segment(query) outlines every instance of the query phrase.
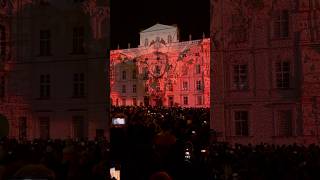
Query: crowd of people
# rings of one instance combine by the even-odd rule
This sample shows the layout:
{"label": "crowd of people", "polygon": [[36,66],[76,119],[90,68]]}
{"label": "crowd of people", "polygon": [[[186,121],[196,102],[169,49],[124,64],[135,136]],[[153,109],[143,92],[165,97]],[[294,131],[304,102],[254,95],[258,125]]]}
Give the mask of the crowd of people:
{"label": "crowd of people", "polygon": [[210,116],[209,109],[203,108],[178,108],[152,107],[111,107],[112,118],[123,118],[125,123],[113,125],[110,130],[111,136],[110,142],[102,138],[89,141],[81,139],[53,140],[43,140],[37,139],[30,141],[10,139],[4,138],[0,139],[0,179],[14,179],[35,177],[45,179],[64,179],[68,180],[78,179],[117,180],[109,174],[110,168],[120,172],[121,180],[183,180],[187,179],[202,180],[258,180],[281,179],[298,180],[302,179],[311,180],[320,178],[318,171],[320,167],[320,147],[316,145],[305,146],[296,144],[288,145],[273,145],[267,144],[249,145],[231,144],[215,141],[216,134],[210,130],[209,121]]}

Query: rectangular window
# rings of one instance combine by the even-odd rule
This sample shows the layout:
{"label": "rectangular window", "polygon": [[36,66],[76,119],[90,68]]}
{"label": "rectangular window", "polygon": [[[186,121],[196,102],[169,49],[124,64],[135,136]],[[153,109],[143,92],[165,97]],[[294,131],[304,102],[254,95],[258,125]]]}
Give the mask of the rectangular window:
{"label": "rectangular window", "polygon": [[50,137],[50,122],[49,117],[41,117],[39,118],[39,122],[40,138],[43,139],[49,139]]}
{"label": "rectangular window", "polygon": [[74,27],[73,30],[73,53],[76,54],[83,54],[84,52],[84,27]]}
{"label": "rectangular window", "polygon": [[126,71],[122,71],[122,80],[126,80]]}
{"label": "rectangular window", "polygon": [[137,86],[134,84],[132,88],[132,92],[135,93],[137,92]]}
{"label": "rectangular window", "polygon": [[292,136],[292,111],[290,110],[280,110],[282,111],[278,111],[278,128],[279,136]]}
{"label": "rectangular window", "polygon": [[132,98],[132,102],[133,106],[137,106],[137,100],[134,96],[134,98]]}
{"label": "rectangular window", "polygon": [[137,74],[136,70],[133,70],[132,73],[132,79],[137,79]]}
{"label": "rectangular window", "polygon": [[232,33],[232,38],[233,42],[246,42],[248,39],[248,24],[247,19],[243,16],[237,15],[239,14],[236,14],[232,15],[232,29],[231,27]]}
{"label": "rectangular window", "polygon": [[40,98],[50,98],[51,90],[51,78],[49,74],[43,74],[41,75],[40,76]]}
{"label": "rectangular window", "polygon": [[20,117],[19,120],[19,139],[26,139],[27,137],[27,118],[25,117]]}
{"label": "rectangular window", "polygon": [[286,89],[290,88],[290,64],[289,62],[285,62],[281,61],[283,62],[277,62],[276,65],[276,87],[280,89]]}
{"label": "rectangular window", "polygon": [[0,25],[0,56],[2,56],[6,55],[6,45],[7,47],[6,40],[6,31],[4,26]]}
{"label": "rectangular window", "polygon": [[126,85],[122,85],[122,93],[126,93]]}
{"label": "rectangular window", "polygon": [[0,78],[0,98],[4,98],[6,93],[5,94],[6,89],[5,85],[6,87],[6,80],[4,75],[1,75]]}
{"label": "rectangular window", "polygon": [[183,103],[184,105],[188,105],[188,96],[184,96],[183,99]]}
{"label": "rectangular window", "polygon": [[273,18],[273,34],[274,38],[288,38],[289,34],[289,12],[286,10],[281,11],[276,13],[275,14]]}
{"label": "rectangular window", "polygon": [[249,126],[248,121],[249,119],[248,115],[248,111],[235,111],[234,114],[235,130],[235,135],[238,136],[248,136],[249,134]]}
{"label": "rectangular window", "polygon": [[188,91],[188,82],[187,81],[183,81],[183,86],[182,88],[184,91]]}
{"label": "rectangular window", "polygon": [[197,91],[201,91],[202,89],[202,81],[201,80],[197,80],[196,83],[196,89]]}
{"label": "rectangular window", "polygon": [[197,64],[196,67],[196,74],[200,74],[201,72],[201,68],[200,64]]}
{"label": "rectangular window", "polygon": [[197,105],[202,105],[203,103],[203,97],[201,96],[197,96]]}
{"label": "rectangular window", "polygon": [[126,99],[124,98],[122,98],[122,106],[126,106]]}
{"label": "rectangular window", "polygon": [[248,87],[248,65],[244,64],[233,65],[233,88],[239,90],[247,89]]}
{"label": "rectangular window", "polygon": [[172,96],[168,96],[168,106],[170,107],[174,106],[174,97]]}
{"label": "rectangular window", "polygon": [[73,119],[72,124],[73,122],[73,138],[83,138],[85,137],[84,124],[84,117],[82,116],[73,116],[72,119]]}
{"label": "rectangular window", "polygon": [[76,97],[84,97],[85,95],[85,80],[84,73],[75,73],[74,75],[74,79],[73,96]]}
{"label": "rectangular window", "polygon": [[51,55],[51,34],[50,30],[41,30],[40,33],[40,56],[47,56]]}

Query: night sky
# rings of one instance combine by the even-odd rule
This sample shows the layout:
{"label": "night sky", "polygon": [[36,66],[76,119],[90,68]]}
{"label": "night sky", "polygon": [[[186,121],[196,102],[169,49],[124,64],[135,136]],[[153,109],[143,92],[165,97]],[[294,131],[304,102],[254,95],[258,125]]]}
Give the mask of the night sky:
{"label": "night sky", "polygon": [[118,43],[121,49],[127,48],[129,42],[132,47],[137,47],[139,43],[139,32],[152,26],[157,23],[169,25],[177,24],[180,31],[180,40],[184,41],[189,39],[189,34],[192,33],[192,39],[201,39],[203,31],[209,38],[210,18],[210,0],[187,1],[185,0],[111,0],[111,48],[116,50]]}

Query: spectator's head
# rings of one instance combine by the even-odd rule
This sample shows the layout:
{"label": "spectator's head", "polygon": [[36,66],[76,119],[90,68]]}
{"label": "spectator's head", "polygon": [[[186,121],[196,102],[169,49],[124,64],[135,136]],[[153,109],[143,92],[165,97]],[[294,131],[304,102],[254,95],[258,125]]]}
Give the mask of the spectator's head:
{"label": "spectator's head", "polygon": [[168,173],[161,171],[162,172],[157,172],[153,174],[150,178],[150,180],[172,180],[172,179],[169,175]]}
{"label": "spectator's head", "polygon": [[20,169],[15,173],[14,178],[25,178],[34,179],[32,178],[39,179],[46,179],[53,180],[55,179],[55,175],[54,172],[42,165],[26,165]]}

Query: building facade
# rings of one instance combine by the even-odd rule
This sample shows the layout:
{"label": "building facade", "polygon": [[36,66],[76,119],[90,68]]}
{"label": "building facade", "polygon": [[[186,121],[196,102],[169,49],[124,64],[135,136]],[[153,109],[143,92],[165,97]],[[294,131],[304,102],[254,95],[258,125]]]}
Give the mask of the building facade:
{"label": "building facade", "polygon": [[249,0],[245,1],[237,0],[211,0],[211,50],[212,60],[211,75],[212,79],[211,84],[211,107],[211,127],[218,132],[220,140],[236,143],[258,143],[262,142],[271,143],[302,143],[306,144],[319,142],[319,109],[320,81],[319,77],[320,63],[320,28],[320,15],[320,0],[298,0],[294,1],[286,0],[269,1],[265,0]]}
{"label": "building facade", "polygon": [[107,111],[108,105],[106,96],[107,88],[108,57],[107,52],[109,45],[109,3],[104,0],[11,0],[1,1],[0,14],[1,64],[0,75],[0,114],[8,122],[9,128],[8,137],[13,138],[29,139],[38,138],[92,138],[102,135],[107,135],[108,121]]}
{"label": "building facade", "polygon": [[206,38],[198,40],[179,42],[179,35],[178,28],[174,26],[169,26],[160,24],[156,24],[140,33],[140,44],[138,48],[120,49],[111,51],[110,73],[111,97],[112,104],[116,106],[164,106],[169,107],[173,106],[192,107],[209,107],[210,103],[209,97],[210,93],[210,39]]}

